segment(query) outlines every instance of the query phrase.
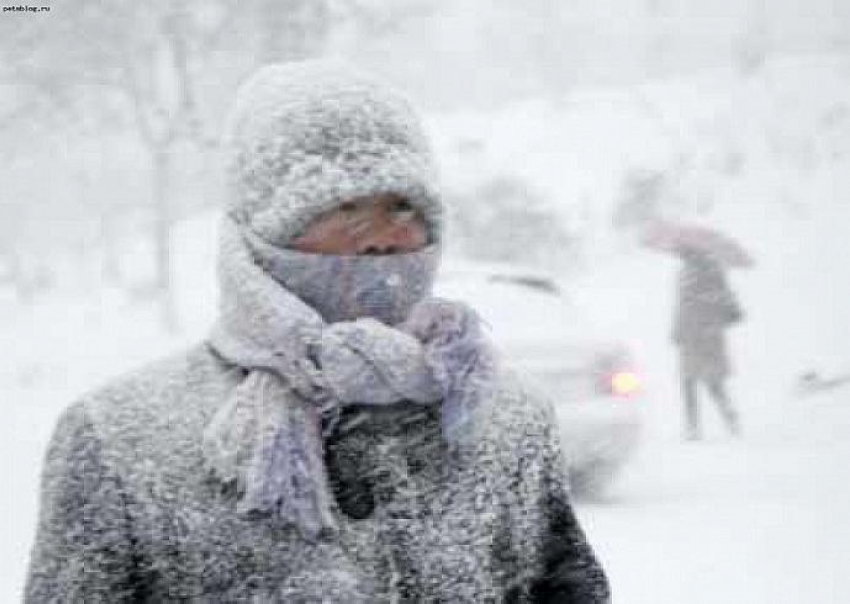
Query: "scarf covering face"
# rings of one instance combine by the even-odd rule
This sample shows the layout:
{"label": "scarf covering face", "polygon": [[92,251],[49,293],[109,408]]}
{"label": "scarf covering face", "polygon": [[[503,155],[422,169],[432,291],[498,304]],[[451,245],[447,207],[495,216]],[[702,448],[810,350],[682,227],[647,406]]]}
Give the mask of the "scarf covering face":
{"label": "scarf covering face", "polygon": [[337,527],[332,511],[332,497],[324,461],[323,418],[329,427],[345,405],[384,405],[400,401],[418,405],[441,401],[442,433],[449,444],[473,440],[495,364],[495,357],[483,334],[479,318],[467,305],[428,297],[438,258],[436,245],[411,254],[376,257],[315,255],[278,248],[259,239],[248,227],[227,216],[223,223],[219,271],[221,286],[221,314],[209,342],[221,356],[243,369],[247,375],[210,420],[203,435],[204,455],[211,474],[225,485],[235,485],[238,498],[237,511],[245,515],[274,514],[312,541]]}

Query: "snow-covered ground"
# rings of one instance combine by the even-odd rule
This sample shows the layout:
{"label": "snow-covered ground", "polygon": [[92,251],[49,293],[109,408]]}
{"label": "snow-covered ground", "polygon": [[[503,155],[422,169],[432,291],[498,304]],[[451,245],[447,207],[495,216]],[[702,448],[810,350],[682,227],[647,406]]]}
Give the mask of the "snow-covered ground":
{"label": "snow-covered ground", "polygon": [[[602,220],[584,217],[606,243],[596,247],[591,270],[573,283],[573,293],[636,350],[645,384],[645,438],[639,453],[604,500],[578,503],[578,512],[611,577],[617,604],[731,602],[751,603],[850,602],[850,516],[850,386],[803,398],[794,396],[797,376],[808,369],[850,373],[850,272],[847,268],[850,166],[841,154],[849,145],[816,117],[848,92],[847,64],[811,59],[770,67],[758,81],[732,84],[728,74],[709,74],[700,79],[652,84],[636,91],[595,91],[576,95],[560,106],[532,103],[489,117],[462,116],[441,122],[443,128],[507,131],[502,140],[503,160],[514,164],[510,150],[528,149],[520,168],[544,188],[574,198],[586,198],[599,216],[616,195],[618,178],[633,164],[666,165],[683,144],[703,159],[718,149],[741,149],[748,159],[743,174],[733,180],[700,170],[682,179],[681,190],[708,190],[723,203],[705,219],[737,235],[759,260],[756,269],[731,275],[749,317],[732,334],[732,352],[738,370],[731,387],[744,419],[744,439],[735,442],[724,435],[712,408],[705,408],[709,437],[705,443],[682,443],[673,351],[667,340],[675,263],[669,258],[618,246]],[[0,515],[5,523],[0,551],[0,602],[18,600],[36,516],[38,467],[55,418],[65,404],[109,377],[199,338],[212,317],[214,222],[205,217],[182,225],[177,234],[178,253],[176,272],[184,331],[172,338],[161,333],[151,303],[131,301],[123,292],[94,287],[89,293],[61,292],[24,307],[0,289],[0,333],[5,346],[0,358],[0,389],[5,403],[0,431],[0,457],[5,487],[0,494]]]}
{"label": "snow-covered ground", "polygon": [[[806,431],[795,440],[751,435],[742,442],[716,441],[689,447],[674,441],[649,442],[608,502],[580,507],[580,514],[611,578],[616,602],[640,604],[686,602],[690,604],[725,602],[759,603],[846,602],[850,596],[850,579],[846,573],[850,532],[847,510],[850,502],[846,461],[850,451],[847,394],[805,403],[812,408],[779,411],[794,428]],[[759,420],[751,414],[748,418],[751,423]],[[825,438],[828,433],[844,435]]]}

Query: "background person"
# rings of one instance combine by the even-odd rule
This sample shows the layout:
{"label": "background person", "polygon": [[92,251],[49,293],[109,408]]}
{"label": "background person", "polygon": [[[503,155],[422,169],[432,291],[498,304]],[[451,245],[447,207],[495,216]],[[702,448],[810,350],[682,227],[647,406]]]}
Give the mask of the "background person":
{"label": "background person", "polygon": [[741,432],[739,415],[728,394],[725,382],[732,371],[727,349],[725,331],[732,325],[742,320],[743,313],[720,264],[705,253],[684,247],[678,252],[683,264],[678,277],[677,296],[672,338],[679,351],[680,381],[684,407],[684,439],[697,441],[703,437],[699,414],[697,389],[700,384],[707,389],[717,406],[730,433],[736,436]]}

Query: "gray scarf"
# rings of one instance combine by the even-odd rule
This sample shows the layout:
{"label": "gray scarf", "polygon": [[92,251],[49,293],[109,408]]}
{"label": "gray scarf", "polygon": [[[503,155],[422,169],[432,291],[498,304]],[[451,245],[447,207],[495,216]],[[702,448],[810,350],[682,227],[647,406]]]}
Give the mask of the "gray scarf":
{"label": "gray scarf", "polygon": [[212,418],[203,435],[204,456],[213,475],[223,483],[236,485],[239,512],[246,514],[271,513],[297,528],[310,541],[336,528],[323,452],[322,419],[331,428],[343,405],[384,405],[404,400],[416,405],[441,401],[443,435],[450,444],[475,438],[475,427],[496,363],[475,312],[463,304],[428,297],[438,258],[436,246],[410,254],[383,256],[334,256],[305,254],[272,246],[229,217],[224,220],[219,265],[221,288],[221,314],[209,340],[220,355],[247,371],[246,376]]}

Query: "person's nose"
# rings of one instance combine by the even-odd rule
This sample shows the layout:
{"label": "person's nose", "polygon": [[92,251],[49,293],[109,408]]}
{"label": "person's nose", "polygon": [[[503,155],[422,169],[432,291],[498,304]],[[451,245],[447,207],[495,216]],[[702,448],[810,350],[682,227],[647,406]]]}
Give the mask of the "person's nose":
{"label": "person's nose", "polygon": [[419,243],[413,228],[410,224],[401,224],[389,222],[365,237],[361,243],[358,253],[366,255],[384,255],[408,252],[416,248]]}

